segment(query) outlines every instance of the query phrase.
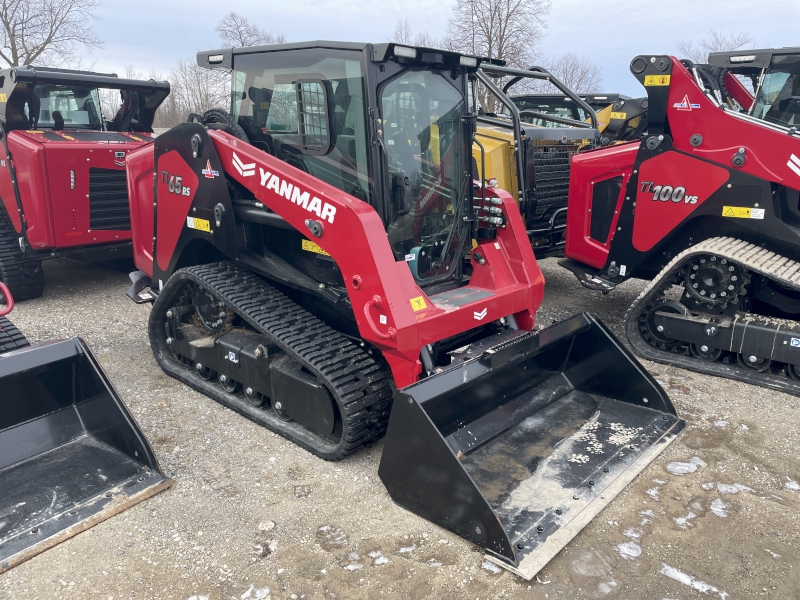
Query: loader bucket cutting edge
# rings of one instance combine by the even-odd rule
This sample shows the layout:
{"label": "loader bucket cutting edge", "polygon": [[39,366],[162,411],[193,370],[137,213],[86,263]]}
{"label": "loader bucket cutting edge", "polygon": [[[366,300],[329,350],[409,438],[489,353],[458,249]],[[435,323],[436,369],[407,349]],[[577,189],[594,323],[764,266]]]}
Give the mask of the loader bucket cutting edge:
{"label": "loader bucket cutting edge", "polygon": [[535,333],[515,333],[516,337],[493,347],[477,348],[445,371],[397,391],[378,473],[394,501],[408,510],[484,548],[490,560],[529,580],[535,576],[571,539],[668,446],[685,426],[663,390],[638,362],[593,315],[582,313]]}
{"label": "loader bucket cutting edge", "polygon": [[77,337],[28,347],[0,355],[0,545],[0,574],[5,571],[172,485],[173,481],[163,475],[146,439],[84,342]]}

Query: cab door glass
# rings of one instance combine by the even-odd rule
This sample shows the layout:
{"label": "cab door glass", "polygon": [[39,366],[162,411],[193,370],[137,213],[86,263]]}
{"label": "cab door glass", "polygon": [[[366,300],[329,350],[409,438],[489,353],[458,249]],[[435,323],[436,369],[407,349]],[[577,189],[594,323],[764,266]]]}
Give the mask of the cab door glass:
{"label": "cab door glass", "polygon": [[407,71],[386,84],[381,93],[381,105],[392,202],[388,236],[397,260],[406,260],[414,276],[419,280],[446,276],[452,273],[455,259],[463,241],[458,225],[461,203],[467,192],[467,158],[462,118],[466,109],[464,95],[439,72],[423,71]]}

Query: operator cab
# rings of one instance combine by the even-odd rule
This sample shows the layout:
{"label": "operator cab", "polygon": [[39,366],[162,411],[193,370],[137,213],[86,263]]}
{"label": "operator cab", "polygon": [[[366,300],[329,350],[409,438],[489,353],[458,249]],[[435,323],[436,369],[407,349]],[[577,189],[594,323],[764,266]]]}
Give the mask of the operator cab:
{"label": "operator cab", "polygon": [[139,132],[151,132],[156,109],[167,96],[169,89],[164,83],[135,81],[117,78],[117,75],[29,66],[0,70],[0,98],[4,103],[0,103],[0,121],[6,131],[19,130]]}
{"label": "operator cab", "polygon": [[710,66],[727,70],[750,84],[750,94],[754,99],[749,107],[744,107],[750,115],[770,123],[790,128],[800,126],[800,48],[744,50],[710,53],[708,61]]}
{"label": "operator cab", "polygon": [[[438,283],[462,284],[463,255],[469,252],[474,219],[471,148],[473,127],[469,107],[469,80],[482,59],[451,52],[390,44],[365,44],[321,41],[199,52],[196,59],[201,67],[232,70],[232,115],[252,145],[374,207],[383,220],[396,261],[407,261],[416,280],[423,285]],[[277,232],[272,251],[284,255],[300,245],[283,238],[290,234]]]}

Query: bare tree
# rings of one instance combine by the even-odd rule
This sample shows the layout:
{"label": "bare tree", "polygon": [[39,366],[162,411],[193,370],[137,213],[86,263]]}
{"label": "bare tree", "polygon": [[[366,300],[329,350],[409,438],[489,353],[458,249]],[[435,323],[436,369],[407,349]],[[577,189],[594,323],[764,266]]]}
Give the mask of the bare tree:
{"label": "bare tree", "polygon": [[408,19],[398,19],[393,33],[390,39],[390,41],[403,44],[411,44],[413,36],[411,26]]}
{"label": "bare tree", "polygon": [[221,41],[226,45],[237,47],[265,45],[285,43],[286,39],[284,35],[280,33],[274,35],[270,32],[263,29],[257,25],[249,22],[247,18],[234,12],[231,12],[224,17],[220,21],[215,29],[220,36]]}
{"label": "bare tree", "polygon": [[176,108],[184,119],[191,113],[202,113],[212,108],[222,108],[228,110],[230,106],[230,74],[224,71],[208,69],[198,66],[193,58],[186,58],[178,61],[171,71],[168,79],[171,85],[171,95],[175,102]]}
{"label": "bare tree", "polygon": [[92,30],[93,22],[98,20],[93,10],[101,4],[101,0],[0,0],[0,57],[10,66],[18,66],[35,62],[39,64],[63,64],[74,60],[80,47],[90,50],[103,47],[103,43]]}
{"label": "bare tree", "polygon": [[[449,24],[447,45],[461,52],[496,59],[505,60],[509,66],[526,68],[533,63],[546,27],[546,18],[550,9],[550,0],[457,0]],[[493,96],[487,94],[485,90],[479,88],[479,101],[487,112],[494,112],[496,102]]]}
{"label": "bare tree", "polygon": [[754,41],[751,35],[745,32],[732,33],[728,35],[712,29],[705,38],[696,41],[691,39],[677,42],[677,47],[679,54],[679,58],[683,58],[691,60],[692,62],[702,64],[707,62],[709,53],[713,52],[737,50],[746,46],[752,46]]}
{"label": "bare tree", "polygon": [[550,0],[457,0],[449,24],[449,39],[455,48],[462,52],[506,61],[510,66],[525,67],[535,59],[538,46],[543,37],[546,26],[546,18],[550,9]]}
{"label": "bare tree", "polygon": [[414,39],[414,44],[417,46],[429,48],[440,48],[446,46],[446,43],[426,31],[417,34]]}
{"label": "bare tree", "polygon": [[[602,69],[587,58],[571,52],[554,59],[544,59],[541,64],[567,87],[579,94],[598,92],[602,86]],[[524,91],[535,93],[560,93],[560,91],[548,82],[541,80],[524,80],[512,90],[517,93]]]}
{"label": "bare tree", "polygon": [[398,19],[393,33],[389,40],[393,42],[431,48],[438,48],[447,47],[447,42],[427,32],[421,32],[414,35],[413,31],[408,19]]}

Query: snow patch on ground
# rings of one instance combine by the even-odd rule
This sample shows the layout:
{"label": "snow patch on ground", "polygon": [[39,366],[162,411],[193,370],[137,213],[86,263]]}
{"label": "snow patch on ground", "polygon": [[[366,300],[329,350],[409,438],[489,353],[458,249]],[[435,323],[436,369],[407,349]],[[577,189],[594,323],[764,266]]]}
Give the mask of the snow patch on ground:
{"label": "snow patch on ground", "polygon": [[697,579],[681,571],[662,562],[663,567],[659,572],[664,575],[689,587],[706,595],[715,595],[722,600],[726,600],[730,594],[720,590],[714,586]]}
{"label": "snow patch on ground", "polygon": [[641,556],[642,550],[640,546],[634,542],[623,542],[625,543],[617,544],[616,548],[621,557],[626,560],[632,560]]}
{"label": "snow patch on ground", "polygon": [[388,558],[384,556],[381,551],[374,551],[369,553],[369,557],[373,558],[373,566],[380,566],[386,564],[390,562]]}
{"label": "snow patch on ground", "polygon": [[674,518],[675,523],[682,529],[686,530],[693,526],[693,524],[689,522],[698,516],[695,513],[691,511],[684,517],[680,517]]}
{"label": "snow patch on ground", "polygon": [[680,462],[678,461],[669,463],[666,468],[668,472],[674,475],[682,475],[696,472],[698,467],[704,467],[708,464],[697,456],[691,458],[688,462]]}
{"label": "snow patch on ground", "polygon": [[255,585],[251,584],[248,590],[244,592],[241,596],[241,600],[262,600],[268,597],[270,593],[269,587],[259,588],[255,588]]}
{"label": "snow patch on ground", "polygon": [[755,491],[749,487],[739,483],[729,484],[717,483],[717,489],[720,494],[736,494],[740,492],[749,492],[753,493]]}
{"label": "snow patch on ground", "polygon": [[715,516],[722,518],[728,517],[730,505],[718,498],[711,503],[710,510]]}
{"label": "snow patch on ground", "polygon": [[502,572],[502,568],[496,564],[488,560],[484,560],[481,565],[482,568],[495,574],[499,574]]}

